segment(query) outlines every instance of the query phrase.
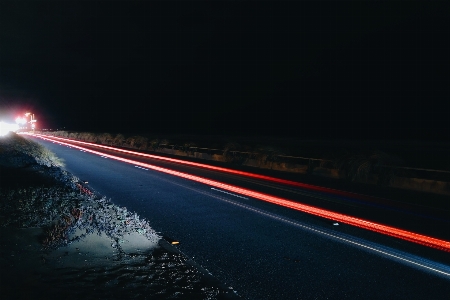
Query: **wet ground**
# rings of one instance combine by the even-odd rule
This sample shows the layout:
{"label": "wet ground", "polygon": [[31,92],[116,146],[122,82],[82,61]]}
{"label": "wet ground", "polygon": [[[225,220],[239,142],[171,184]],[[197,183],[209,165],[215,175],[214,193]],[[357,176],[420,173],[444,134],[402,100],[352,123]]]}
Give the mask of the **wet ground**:
{"label": "wet ground", "polygon": [[11,230],[2,228],[1,258],[1,281],[0,288],[3,299],[34,299],[38,298],[91,299],[231,299],[237,298],[233,291],[223,287],[212,277],[197,268],[180,253],[168,245],[163,240],[149,251],[138,251],[124,255],[119,255],[103,246],[107,246],[105,237],[98,239],[92,246],[92,240],[87,242],[79,242],[51,251],[42,251],[36,238],[39,234],[40,229],[21,229]]}

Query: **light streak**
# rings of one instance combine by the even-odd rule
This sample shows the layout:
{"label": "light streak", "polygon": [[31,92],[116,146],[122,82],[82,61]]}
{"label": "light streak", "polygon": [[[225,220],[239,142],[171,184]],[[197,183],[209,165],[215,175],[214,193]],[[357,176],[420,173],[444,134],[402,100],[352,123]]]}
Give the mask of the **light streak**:
{"label": "light streak", "polygon": [[[187,165],[217,171],[249,177],[262,180],[274,182],[320,192],[324,192],[337,195],[361,199],[373,199],[373,197],[368,196],[324,187],[312,185],[274,177],[249,172],[241,171],[194,162],[187,161],[155,155],[128,150],[87,142],[80,141],[58,137],[52,137],[49,139],[55,139],[65,141],[71,143],[76,143],[110,150],[143,157]],[[41,136],[43,135],[35,134],[35,136]]]}
{"label": "light streak", "polygon": [[439,263],[393,249],[389,247],[385,247],[368,241],[351,236],[341,232],[329,230],[315,226],[309,225],[293,220],[262,210],[231,200],[207,193],[203,193],[215,197],[215,198],[240,207],[283,222],[310,232],[324,236],[329,238],[361,248],[367,251],[375,252],[375,253],[411,266],[424,269],[428,271],[434,272],[448,279],[450,278],[450,267],[444,264]]}
{"label": "light streak", "polygon": [[208,196],[256,213],[290,225],[312,233],[320,235],[326,238],[329,238],[339,242],[351,245],[387,258],[410,266],[434,273],[435,275],[439,275],[447,279],[450,279],[450,267],[447,265],[417,256],[372,242],[346,234],[341,232],[304,223],[281,216],[240,202],[211,193],[202,189],[196,188],[179,183],[171,181],[171,183],[179,186]]}
{"label": "light streak", "polygon": [[[154,170],[209,185],[213,187],[271,203],[327,219],[361,228],[386,235],[440,250],[450,252],[450,242],[401,229],[358,218],[335,212],[299,203],[289,200],[236,186],[185,173],[156,166],[145,163],[123,158],[74,145],[72,146],[100,156],[105,156],[109,158]],[[41,135],[33,135],[48,141],[52,141],[51,139]],[[62,144],[69,145],[63,141]]]}

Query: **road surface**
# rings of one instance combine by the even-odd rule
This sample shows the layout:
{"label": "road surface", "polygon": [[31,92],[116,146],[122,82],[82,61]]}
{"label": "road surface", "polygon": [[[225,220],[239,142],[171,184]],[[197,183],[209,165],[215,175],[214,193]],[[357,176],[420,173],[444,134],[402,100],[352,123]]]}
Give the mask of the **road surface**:
{"label": "road surface", "polygon": [[[65,160],[66,169],[88,183],[93,190],[112,199],[115,204],[125,206],[148,220],[153,228],[167,238],[180,241],[178,248],[186,255],[208,270],[222,282],[236,290],[238,294],[247,299],[446,299],[450,293],[450,253],[433,249],[366,230],[321,218],[193,181],[104,157],[40,139],[33,138]],[[349,214],[353,214],[427,234],[433,233],[440,238],[448,240],[449,221],[444,212],[408,207],[401,203],[389,205],[381,200],[373,202],[336,196],[235,175],[149,159],[105,150],[105,153],[169,168],[304,203],[311,204]]]}

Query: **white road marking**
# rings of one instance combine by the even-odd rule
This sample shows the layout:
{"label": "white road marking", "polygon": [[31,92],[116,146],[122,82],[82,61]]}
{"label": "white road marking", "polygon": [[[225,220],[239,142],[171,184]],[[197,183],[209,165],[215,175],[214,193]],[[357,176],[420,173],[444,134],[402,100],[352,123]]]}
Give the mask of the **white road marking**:
{"label": "white road marking", "polygon": [[215,198],[235,205],[260,214],[295,226],[314,233],[342,242],[376,253],[383,256],[406,264],[410,266],[417,267],[423,270],[431,271],[438,275],[440,275],[447,279],[450,279],[450,266],[410,254],[385,246],[375,243],[343,233],[334,231],[332,232],[324,228],[320,228],[313,225],[307,225],[301,222],[282,217],[281,216],[240,203],[230,200],[215,196]]}
{"label": "white road marking", "polygon": [[[145,170],[147,170],[149,169],[138,166],[134,165],[136,166],[133,167]],[[107,158],[106,156],[105,158]]]}
{"label": "white road marking", "polygon": [[[234,205],[265,216],[294,226],[301,229],[344,243],[351,245],[364,250],[412,267],[418,268],[422,271],[427,271],[446,279],[450,279],[450,266],[428,259],[407,253],[403,251],[399,250],[350,235],[333,230],[303,223],[299,221],[288,218],[238,202],[195,188],[190,187],[176,182],[163,179],[163,180],[171,183],[199,193],[210,196],[214,198]],[[228,192],[223,191],[213,188],[210,189],[229,194]],[[235,196],[242,197],[237,195]]]}
{"label": "white road marking", "polygon": [[221,190],[214,188],[210,188],[213,190],[224,193],[230,195],[244,199],[248,200],[248,198],[238,195],[231,193]]}

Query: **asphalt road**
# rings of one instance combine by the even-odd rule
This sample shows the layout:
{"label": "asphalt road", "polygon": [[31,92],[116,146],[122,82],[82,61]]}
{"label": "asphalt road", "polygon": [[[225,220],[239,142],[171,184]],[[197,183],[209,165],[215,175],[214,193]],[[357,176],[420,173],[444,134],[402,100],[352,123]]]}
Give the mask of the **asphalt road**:
{"label": "asphalt road", "polygon": [[[148,220],[153,228],[168,238],[180,241],[178,248],[186,255],[208,270],[222,282],[236,290],[238,294],[247,299],[447,299],[450,294],[450,258],[448,253],[403,241],[343,224],[336,225],[331,221],[247,197],[243,198],[214,189],[210,186],[159,172],[137,168],[133,165],[113,160],[65,146],[33,138],[64,159],[68,171],[88,182],[93,190],[112,199],[115,204],[125,206]],[[391,205],[382,201],[369,203],[352,199],[347,199],[251,179],[168,163],[133,157],[133,159],[167,167],[297,201],[386,222],[393,225],[400,225],[405,228],[444,237],[448,234],[448,219],[445,212],[407,206],[401,201]]]}

